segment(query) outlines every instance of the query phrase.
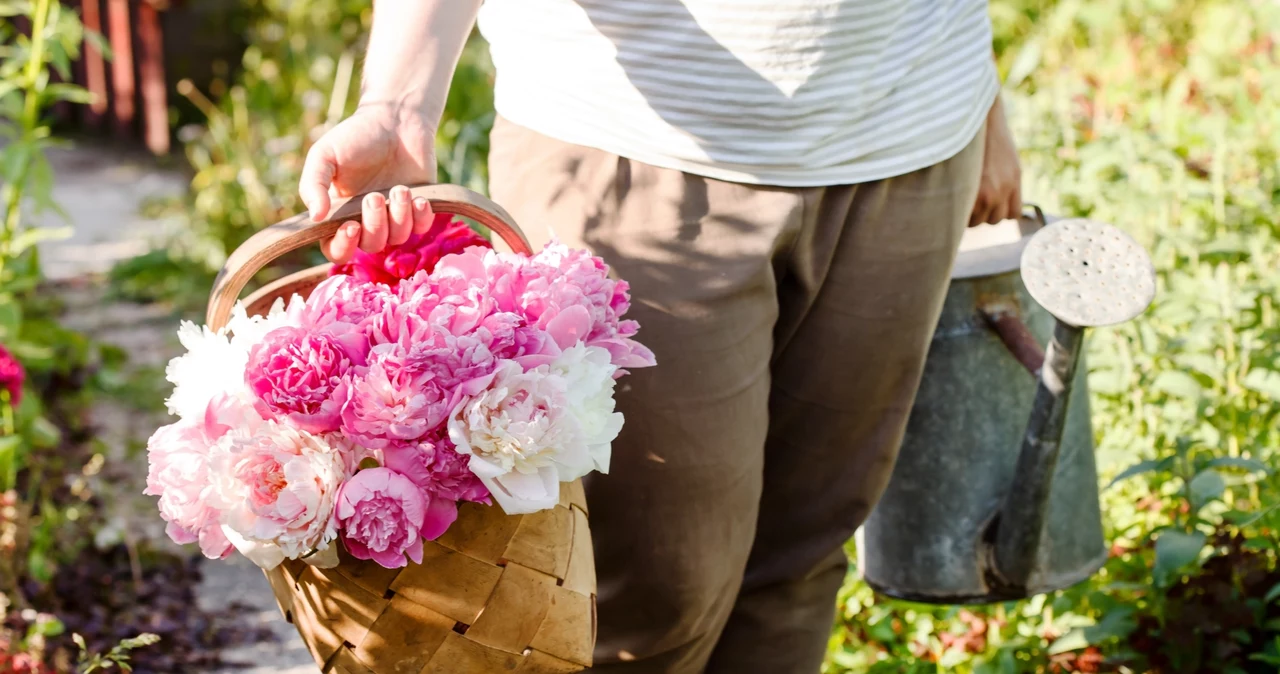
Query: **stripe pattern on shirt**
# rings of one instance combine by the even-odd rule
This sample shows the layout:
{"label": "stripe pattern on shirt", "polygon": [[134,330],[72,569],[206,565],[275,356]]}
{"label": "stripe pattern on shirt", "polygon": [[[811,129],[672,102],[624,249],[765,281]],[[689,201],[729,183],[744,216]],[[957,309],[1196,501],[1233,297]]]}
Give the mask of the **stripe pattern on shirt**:
{"label": "stripe pattern on shirt", "polygon": [[985,0],[486,0],[479,24],[490,45],[497,72],[496,101],[498,112],[511,121],[548,136],[660,166],[730,181],[786,186],[807,186],[857,183],[903,174],[947,159],[966,146],[981,127],[998,86],[991,54],[991,29]]}

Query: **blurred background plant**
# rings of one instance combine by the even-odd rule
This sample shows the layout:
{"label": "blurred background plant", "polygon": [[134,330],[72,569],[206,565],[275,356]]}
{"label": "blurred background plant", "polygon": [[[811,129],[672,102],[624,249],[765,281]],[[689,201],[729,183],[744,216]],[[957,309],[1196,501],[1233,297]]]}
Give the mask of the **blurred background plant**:
{"label": "blurred background plant", "polygon": [[[1091,388],[1111,560],[1095,578],[1072,589],[1022,602],[980,607],[932,607],[877,598],[852,572],[841,597],[825,672],[1004,674],[1027,672],[1147,672],[1243,674],[1280,672],[1280,479],[1274,470],[1280,457],[1280,329],[1276,314],[1280,282],[1280,4],[1254,0],[992,0],[991,9],[1005,94],[1024,160],[1025,195],[1053,213],[1091,217],[1123,227],[1151,249],[1161,280],[1156,305],[1137,322],[1093,333],[1090,346]],[[252,5],[243,60],[203,93],[188,83],[180,89],[207,118],[179,132],[194,173],[190,200],[180,206],[191,218],[188,234],[173,247],[116,269],[121,292],[198,304],[227,252],[259,227],[300,211],[295,182],[308,144],[355,105],[360,54],[370,15],[369,0],[270,0]],[[492,73],[479,38],[467,47],[439,133],[440,179],[484,189],[488,131],[492,122]]]}
{"label": "blurred background plant", "polygon": [[[4,388],[0,393],[0,591],[8,605],[24,609],[34,590],[23,582],[48,583],[59,562],[75,556],[81,544],[84,524],[93,510],[82,477],[94,469],[85,414],[88,397],[120,359],[120,354],[62,326],[58,323],[59,303],[41,289],[42,278],[36,242],[67,234],[66,228],[33,227],[27,221],[32,214],[59,210],[51,197],[54,178],[45,150],[58,144],[45,118],[50,107],[61,101],[86,103],[89,94],[75,85],[50,81],[54,76],[69,81],[70,62],[76,57],[85,33],[76,15],[54,0],[0,3],[0,14],[7,18],[0,26],[0,130],[4,143],[0,150],[0,192],[5,210],[0,236],[0,373]],[[29,31],[17,31],[17,16],[26,20]]]}

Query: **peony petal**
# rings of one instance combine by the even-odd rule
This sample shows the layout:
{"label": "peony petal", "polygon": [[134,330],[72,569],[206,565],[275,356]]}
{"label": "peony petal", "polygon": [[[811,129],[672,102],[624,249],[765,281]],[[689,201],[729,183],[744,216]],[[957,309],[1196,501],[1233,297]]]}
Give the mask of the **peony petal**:
{"label": "peony petal", "polygon": [[340,562],[337,544],[330,544],[326,548],[318,550],[308,555],[302,557],[302,561],[317,568],[324,569],[336,568]]}
{"label": "peony petal", "polygon": [[197,542],[199,536],[195,533],[190,531],[174,522],[168,522],[165,530],[167,535],[177,544],[183,545]]}
{"label": "peony petal", "polygon": [[591,330],[592,324],[591,315],[586,307],[579,305],[574,305],[563,310],[546,325],[546,330],[561,349],[568,349],[586,338]]}
{"label": "peony petal", "polygon": [[222,530],[225,536],[238,551],[247,558],[265,570],[270,570],[280,565],[285,560],[285,554],[279,546],[272,544],[250,541],[244,538],[237,532],[229,526],[223,525]]}
{"label": "peony petal", "polygon": [[423,555],[423,542],[421,538],[417,538],[406,550],[405,553],[409,559],[415,563],[420,564],[422,563]]}
{"label": "peony petal", "polygon": [[533,475],[511,473],[496,479],[481,478],[505,513],[509,515],[533,513],[554,507],[559,501],[559,483],[554,468],[548,467]]}
{"label": "peony petal", "polygon": [[[457,518],[457,503],[449,499],[437,497],[432,497],[428,506],[421,531],[422,537],[427,540],[434,540],[443,534]],[[421,562],[420,558],[414,561]]]}

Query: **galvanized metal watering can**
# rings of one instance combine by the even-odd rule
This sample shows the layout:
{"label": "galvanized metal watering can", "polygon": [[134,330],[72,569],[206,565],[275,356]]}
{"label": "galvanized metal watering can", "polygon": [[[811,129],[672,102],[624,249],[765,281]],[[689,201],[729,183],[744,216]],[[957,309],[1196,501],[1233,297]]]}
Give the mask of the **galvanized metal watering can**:
{"label": "galvanized metal watering can", "polygon": [[968,231],[962,247],[899,458],[886,492],[859,534],[859,562],[864,579],[876,590],[889,596],[930,603],[984,603],[1016,599],[1067,587],[1090,577],[1106,560],[1084,366],[1080,367],[1084,328],[1126,322],[1144,311],[1155,295],[1154,269],[1144,249],[1113,226],[1083,220],[1050,221],[1035,207],[1035,216]]}

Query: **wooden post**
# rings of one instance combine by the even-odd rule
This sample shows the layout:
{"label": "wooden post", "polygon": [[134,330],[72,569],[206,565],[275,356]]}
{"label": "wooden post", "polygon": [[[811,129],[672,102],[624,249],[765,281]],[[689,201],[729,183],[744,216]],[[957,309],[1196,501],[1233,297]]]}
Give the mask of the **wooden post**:
{"label": "wooden post", "polygon": [[[108,96],[104,56],[90,41],[84,41],[83,64],[86,88],[94,96],[85,113],[86,124],[95,128],[100,126],[108,106]],[[82,20],[86,30],[103,35],[100,0],[81,0]]]}
{"label": "wooden post", "polygon": [[164,55],[161,28],[157,8],[148,0],[142,0],[138,7],[139,68],[143,106],[143,116],[146,145],[155,154],[166,154],[169,150],[169,132],[163,59]]}
{"label": "wooden post", "polygon": [[130,133],[135,115],[135,87],[132,40],[129,22],[129,0],[107,0],[107,6],[109,38],[113,54],[112,64],[114,124],[117,135],[125,136]]}

